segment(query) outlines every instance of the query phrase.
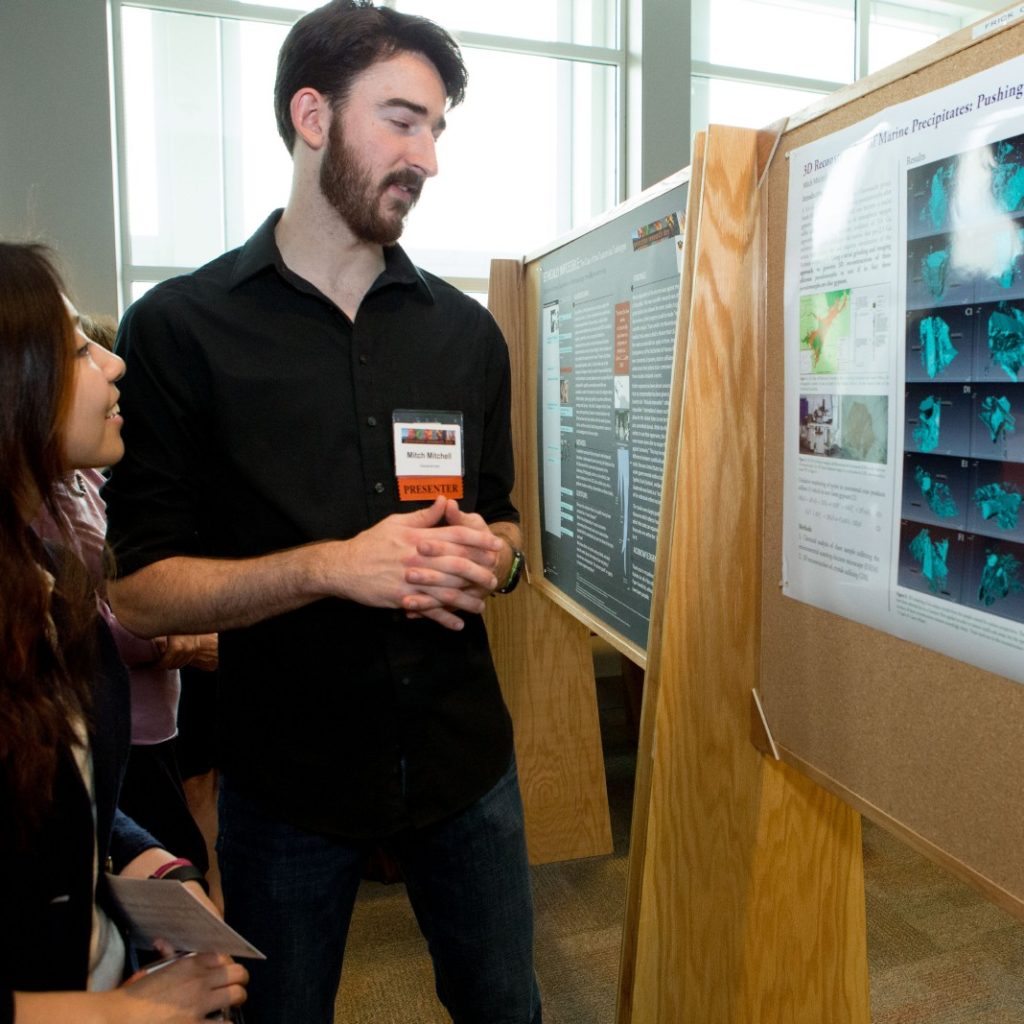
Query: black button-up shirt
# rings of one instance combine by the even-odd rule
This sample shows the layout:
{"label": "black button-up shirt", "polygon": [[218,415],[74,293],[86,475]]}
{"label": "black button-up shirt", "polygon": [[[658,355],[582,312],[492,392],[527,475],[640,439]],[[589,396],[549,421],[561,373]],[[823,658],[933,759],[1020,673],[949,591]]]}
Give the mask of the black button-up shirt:
{"label": "black button-up shirt", "polygon": [[[508,352],[499,330],[486,309],[445,283],[416,269],[399,247],[386,250],[386,267],[362,301],[354,323],[310,283],[285,268],[274,239],[275,213],[246,244],[189,275],[157,285],[126,312],[117,344],[129,367],[120,388],[127,453],[106,488],[110,537],[121,576],[173,555],[245,558],[320,540],[350,538],[390,514],[423,506],[398,501],[391,426],[394,410],[456,411],[463,415],[465,474],[463,507],[492,522],[519,519],[508,495],[513,481]],[[220,636],[220,752],[223,770],[281,817],[307,829],[349,837],[381,836],[441,819],[469,805],[496,783],[511,759],[511,729],[479,616],[469,616],[459,633],[394,611],[331,598]]]}

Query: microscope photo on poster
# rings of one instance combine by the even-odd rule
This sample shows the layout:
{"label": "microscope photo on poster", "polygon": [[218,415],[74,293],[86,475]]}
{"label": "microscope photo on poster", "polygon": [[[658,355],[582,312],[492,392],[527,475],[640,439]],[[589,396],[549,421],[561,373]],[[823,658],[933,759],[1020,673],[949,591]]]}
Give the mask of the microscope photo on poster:
{"label": "microscope photo on poster", "polygon": [[791,152],[785,283],[786,374],[783,593],[1024,683],[1024,151],[1024,59],[1019,58],[882,112],[874,118]]}
{"label": "microscope photo on poster", "polygon": [[593,228],[540,258],[541,286],[538,433],[544,578],[609,627],[641,648],[646,648],[654,574],[669,397],[676,339],[686,185],[678,175]]}

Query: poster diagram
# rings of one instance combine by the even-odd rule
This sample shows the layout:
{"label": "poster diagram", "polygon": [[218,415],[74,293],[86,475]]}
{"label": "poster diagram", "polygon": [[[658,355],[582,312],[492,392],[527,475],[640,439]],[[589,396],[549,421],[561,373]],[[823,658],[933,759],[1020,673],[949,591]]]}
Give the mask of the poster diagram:
{"label": "poster diagram", "polygon": [[820,374],[835,374],[839,368],[839,352],[845,345],[849,336],[850,324],[849,308],[850,289],[841,289],[836,291],[801,297],[800,304],[801,331],[800,340],[801,352],[806,355],[805,372]]}
{"label": "poster diagram", "polygon": [[1021,479],[1024,475],[1024,431],[1017,435],[1015,411],[1021,414],[1024,393],[1024,142],[1018,135],[911,168],[907,174],[907,299],[905,436],[899,582],[903,586],[1024,623],[1024,562]]}
{"label": "poster diagram", "polygon": [[540,259],[541,290],[538,425],[539,439],[543,569],[544,577],[609,627],[641,647],[647,647],[670,388],[675,345],[681,263],[682,218],[687,186],[677,181]]}
{"label": "poster diagram", "polygon": [[784,593],[1024,682],[1024,153],[1024,61],[1017,59],[931,94],[880,112],[876,117],[791,153],[786,260],[786,451],[784,469]]}

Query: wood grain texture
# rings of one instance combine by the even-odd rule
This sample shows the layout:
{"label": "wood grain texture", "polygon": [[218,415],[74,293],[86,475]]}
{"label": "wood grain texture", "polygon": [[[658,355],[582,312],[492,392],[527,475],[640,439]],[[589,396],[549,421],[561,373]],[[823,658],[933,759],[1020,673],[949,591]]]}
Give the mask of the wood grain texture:
{"label": "wood grain texture", "polygon": [[[952,870],[1006,910],[1024,919],[1024,756],[1024,686],[940,654],[784,596],[781,592],[785,351],[784,276],[790,154],[794,149],[882,111],[997,65],[1024,53],[1024,23],[1018,23],[975,41],[968,29],[868,80],[852,95],[843,90],[818,117],[794,119],[800,125],[785,132],[766,184],[769,289],[767,294],[765,474],[761,693],[771,730],[785,757],[880,825]],[[895,329],[893,344],[903,344],[901,328]]]}
{"label": "wood grain texture", "polygon": [[976,889],[991,902],[1018,918],[1024,918],[1024,908],[1019,897],[980,875],[975,868],[957,859],[944,849],[910,829],[906,825],[865,800],[857,793],[835,780],[824,775],[818,768],[804,761],[785,748],[781,748],[781,758],[822,787],[836,794],[857,811],[895,836],[908,846]]}
{"label": "wood grain texture", "polygon": [[657,701],[639,757],[650,760],[647,821],[634,823],[634,852],[644,832],[639,891],[629,893],[637,930],[632,964],[624,963],[619,1021],[634,1024],[782,1024],[865,1024],[869,1018],[859,820],[855,812],[787,767],[761,757],[749,741],[750,690],[757,684],[759,658],[762,485],[763,361],[758,331],[762,249],[758,234],[758,133],[712,127],[707,134],[699,218],[693,223],[695,260],[681,413],[679,458],[673,493],[662,503],[675,509],[660,637],[649,649],[648,678],[657,675]]}
{"label": "wood grain texture", "polygon": [[[537,864],[609,853],[612,843],[589,631],[524,581],[513,593],[490,601],[485,616],[495,663],[514,725],[516,752],[526,820],[527,841],[531,862]],[[512,431],[518,472],[512,498],[522,514],[527,556],[538,565],[539,509],[537,505],[535,384],[536,365],[529,341],[539,317],[529,318],[522,263],[511,260],[494,260],[491,267],[489,305],[508,342],[512,372]]]}
{"label": "wood grain texture", "polygon": [[534,588],[577,620],[587,627],[589,631],[604,640],[640,668],[646,667],[646,650],[619,632],[611,628],[594,613],[570,597],[567,593],[544,578],[540,573],[532,581]]}
{"label": "wood grain texture", "polygon": [[640,922],[642,884],[650,803],[652,757],[660,687],[660,663],[666,599],[672,563],[671,549],[680,437],[682,401],[691,308],[696,232],[688,227],[698,223],[703,192],[704,151],[706,136],[702,131],[694,137],[684,230],[684,256],[681,274],[677,337],[667,419],[661,508],[644,688],[639,729],[638,752],[632,819],[617,1012],[618,1024],[627,1024],[632,1001],[637,942]]}

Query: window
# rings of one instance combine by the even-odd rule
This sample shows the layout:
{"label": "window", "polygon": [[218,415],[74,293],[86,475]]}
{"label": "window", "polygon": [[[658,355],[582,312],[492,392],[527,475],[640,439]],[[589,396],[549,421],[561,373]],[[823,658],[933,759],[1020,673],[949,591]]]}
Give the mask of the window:
{"label": "window", "polygon": [[457,28],[461,32],[481,33],[496,36],[607,47],[616,46],[618,32],[617,5],[611,0],[586,0],[574,3],[557,0],[518,0],[514,3],[490,3],[479,0],[393,0],[388,5],[403,12],[426,16],[447,27]]}
{"label": "window", "polygon": [[923,6],[877,2],[872,4],[869,25],[869,41],[866,68],[869,74],[898,61],[909,54],[930,45],[945,36],[1005,6],[1001,0],[992,3],[972,7],[938,4]]}
{"label": "window", "polygon": [[[759,127],[795,111],[863,75],[881,69],[1004,6],[1003,0],[906,0],[902,3],[884,3],[877,0],[693,0],[692,15],[691,118],[695,130],[713,122]],[[744,32],[735,32],[735,25],[744,25]]]}
{"label": "window", "polygon": [[617,202],[614,133],[616,91],[615,70],[604,66],[465,47],[464,51],[471,80],[465,103],[448,116],[449,127],[438,146],[439,175],[427,183],[419,206],[410,217],[402,242],[418,262],[436,272],[460,278],[486,276],[491,256],[521,256],[612,206]]}
{"label": "window", "polygon": [[158,279],[202,263],[246,238],[272,207],[283,204],[290,184],[290,160],[273,127],[272,86],[277,52],[288,26],[204,17],[124,6],[121,13],[122,129],[129,263],[134,267],[129,280]]}
{"label": "window", "polygon": [[[440,174],[426,185],[421,204],[410,216],[402,242],[416,262],[470,290],[484,291],[491,257],[519,257],[610,207],[622,198],[621,172],[624,48],[621,43],[621,0],[521,0],[516,4],[485,4],[475,0],[390,0],[390,7],[436,19],[459,38],[471,77],[466,101],[452,112],[438,149]],[[155,281],[189,270],[243,242],[270,211],[287,202],[292,162],[275,130],[272,97],[277,52],[291,24],[315,3],[218,0],[114,0],[114,39],[120,155],[123,295],[133,299]]]}

